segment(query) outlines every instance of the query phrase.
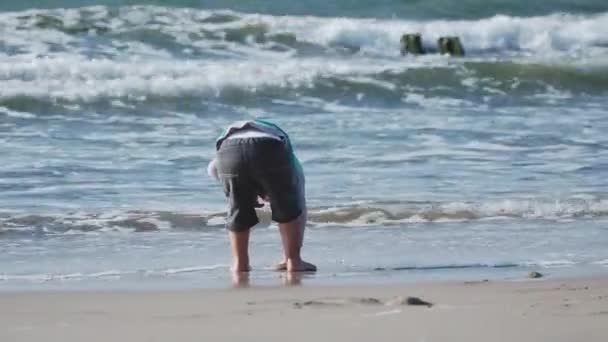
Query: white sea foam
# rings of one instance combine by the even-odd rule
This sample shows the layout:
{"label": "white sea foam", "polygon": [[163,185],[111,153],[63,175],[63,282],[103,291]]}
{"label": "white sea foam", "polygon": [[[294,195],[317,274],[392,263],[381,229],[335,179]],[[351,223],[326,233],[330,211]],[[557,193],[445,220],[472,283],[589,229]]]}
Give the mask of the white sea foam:
{"label": "white sea foam", "polygon": [[130,61],[90,60],[81,56],[63,55],[57,57],[33,60],[12,58],[10,62],[4,63],[0,60],[0,78],[5,79],[4,85],[0,91],[0,99],[28,96],[43,98],[74,100],[94,100],[100,97],[123,97],[143,100],[150,96],[163,97],[209,94],[221,95],[224,90],[232,88],[247,89],[253,91],[262,86],[291,87],[307,87],[318,77],[340,75],[371,74],[387,70],[391,66],[374,64],[364,60],[351,63],[344,63],[338,60],[315,59],[278,61],[245,61],[236,63],[232,61],[212,62],[186,61],[178,64],[172,61],[151,60],[141,61],[137,59]]}
{"label": "white sea foam", "polygon": [[[570,51],[577,52],[584,48],[604,47],[608,42],[604,30],[608,22],[608,14],[604,13],[591,16],[560,14],[538,17],[511,17],[502,15],[473,21],[449,21],[443,20],[421,21],[338,18],[327,18],[307,16],[276,16],[240,13],[227,11],[212,11],[168,8],[148,6],[123,7],[116,15],[103,7],[46,11],[33,10],[25,12],[2,14],[0,18],[5,22],[0,28],[10,34],[6,36],[6,44],[20,46],[33,53],[48,52],[51,45],[65,46],[79,39],[62,32],[51,29],[36,29],[18,30],[23,24],[18,20],[19,16],[51,15],[62,20],[65,27],[72,27],[81,21],[103,26],[116,33],[142,28],[151,28],[175,37],[178,41],[191,45],[213,46],[210,41],[188,38],[190,34],[203,30],[217,33],[220,37],[226,30],[250,27],[260,27],[269,34],[284,33],[293,34],[299,40],[323,46],[353,46],[375,55],[394,56],[398,53],[397,45],[402,34],[408,32],[422,33],[425,45],[432,47],[438,37],[446,35],[460,35],[468,51],[509,51],[514,49],[531,50],[546,56],[556,51]],[[234,16],[236,20],[222,23],[202,22],[206,18],[221,13]],[[149,49],[145,51],[153,54],[164,53],[162,49]]]}
{"label": "white sea foam", "polygon": [[184,273],[190,273],[197,272],[214,270],[221,269],[226,269],[230,266],[226,264],[216,264],[218,265],[202,266],[185,267],[177,268],[172,268],[160,271],[160,273],[167,275],[172,275]]}
{"label": "white sea foam", "polygon": [[[563,222],[576,218],[588,218],[608,216],[608,199],[571,199],[550,201],[529,199],[513,199],[509,200],[486,201],[481,203],[467,202],[423,203],[392,203],[372,202],[325,208],[310,207],[308,215],[310,224],[320,227],[327,226],[352,226],[350,227],[381,225],[389,226],[425,222],[444,223],[483,220],[555,220]],[[7,214],[0,218],[0,224],[3,232],[21,234],[43,230],[49,235],[100,234],[124,234],[136,232],[159,231],[223,228],[225,224],[225,213],[194,214],[175,212],[137,210],[130,212],[98,214],[82,213],[78,214],[47,216],[17,214],[13,215]]]}
{"label": "white sea foam", "polygon": [[603,266],[607,266],[608,268],[608,259],[606,259],[599,261],[595,262],[595,264]]}
{"label": "white sea foam", "polygon": [[36,115],[32,113],[17,111],[9,109],[5,107],[0,106],[0,114],[3,114],[9,117],[15,118],[26,119],[31,119],[36,118]]}
{"label": "white sea foam", "polygon": [[538,266],[546,268],[554,268],[569,267],[573,266],[577,264],[575,261],[569,260],[562,259],[558,260],[544,260],[524,263],[525,266]]}
{"label": "white sea foam", "polygon": [[[47,11],[41,10],[0,14],[0,34],[4,37],[4,44],[15,51],[10,53],[0,51],[0,78],[4,86],[0,90],[0,100],[22,96],[73,101],[89,101],[104,97],[140,100],[158,96],[197,96],[203,94],[220,95],[231,87],[254,92],[261,87],[311,87],[316,79],[326,77],[342,77],[353,82],[360,82],[391,91],[395,90],[395,84],[370,76],[389,71],[401,72],[414,68],[444,67],[457,68],[462,63],[439,56],[428,56],[421,58],[397,58],[399,37],[405,32],[421,32],[429,48],[442,35],[459,35],[473,59],[484,60],[487,53],[509,59],[515,51],[527,50],[517,58],[563,64],[565,55],[567,64],[606,65],[608,39],[604,29],[608,24],[608,13],[589,16],[558,14],[540,17],[522,18],[499,16],[473,21],[419,21],[313,17],[307,16],[276,16],[147,6],[125,7],[115,12],[99,6],[91,8]],[[328,51],[317,57],[299,57],[293,46],[291,52],[269,50],[266,43],[242,43],[223,40],[229,30],[240,29],[246,31],[252,27],[259,27],[267,35],[285,33],[293,35],[297,41],[310,43]],[[211,54],[224,54],[222,61],[211,59],[186,59],[174,56],[174,52],[147,42],[120,36],[142,29],[146,29],[170,36],[182,45]],[[83,23],[95,27],[103,27],[118,36],[104,43],[91,46],[87,41],[89,35],[71,35],[52,27],[36,27],[35,18],[40,15],[57,17],[66,28]],[[544,97],[553,101],[571,98],[572,94],[549,87]],[[456,106],[461,103],[439,98],[418,101],[413,96],[405,99],[422,105],[450,101],[443,105]],[[346,59],[330,52],[340,47],[353,47],[360,51]],[[462,81],[470,87],[485,87],[488,94],[501,91],[478,83],[475,75]],[[235,20],[224,22],[203,22],[206,18],[219,13],[231,15]],[[195,38],[201,31],[210,32],[215,38]],[[23,16],[32,17],[24,21]]]}
{"label": "white sea foam", "polygon": [[215,264],[217,265],[184,267],[150,270],[119,270],[115,269],[92,272],[55,273],[23,274],[0,274],[0,281],[22,281],[36,283],[41,283],[53,281],[60,281],[98,279],[111,278],[118,279],[137,275],[156,276],[171,276],[186,273],[209,271],[228,268],[230,265],[222,264]]}
{"label": "white sea foam", "polygon": [[[444,35],[457,35],[461,36],[469,50],[481,50],[494,49],[507,50],[515,48],[537,51],[578,49],[582,47],[604,46],[608,42],[604,29],[608,22],[608,14],[586,15],[557,14],[535,17],[512,17],[503,15],[477,20],[436,20],[424,21],[341,18],[329,18],[309,16],[276,16],[240,13],[229,11],[214,11],[146,6],[122,7],[116,15],[104,7],[98,6],[89,8],[46,11],[33,11],[5,14],[2,18],[8,28],[18,26],[16,16],[27,14],[33,15],[41,13],[55,15],[63,19],[67,27],[84,20],[105,25],[115,31],[123,31],[135,28],[151,26],[184,39],[187,33],[197,32],[203,29],[213,32],[255,25],[260,25],[271,33],[292,33],[300,40],[327,46],[334,44],[350,46],[359,46],[368,51],[383,55],[394,55],[397,49],[386,49],[396,44],[403,32],[418,32],[429,39],[424,41],[432,45],[437,38]],[[223,22],[205,22],[205,20],[217,14],[232,16],[234,20]],[[50,34],[55,32],[44,32]]]}
{"label": "white sea foam", "polygon": [[383,20],[369,19],[300,17],[276,17],[260,15],[244,15],[242,20],[250,24],[262,22],[266,23],[276,32],[294,32],[297,37],[307,41],[323,45],[339,44],[362,47],[363,50],[382,55],[395,55],[397,50],[386,47],[393,47],[403,33],[412,32],[421,33],[426,46],[431,47],[440,36],[451,35],[459,35],[469,51],[500,50],[508,52],[513,49],[519,49],[544,52],[578,49],[585,47],[605,45],[608,41],[603,33],[608,21],[608,13],[591,16],[585,16],[561,14],[528,18],[499,15],[494,17],[472,21],[461,20],[457,21],[436,20],[430,21]]}

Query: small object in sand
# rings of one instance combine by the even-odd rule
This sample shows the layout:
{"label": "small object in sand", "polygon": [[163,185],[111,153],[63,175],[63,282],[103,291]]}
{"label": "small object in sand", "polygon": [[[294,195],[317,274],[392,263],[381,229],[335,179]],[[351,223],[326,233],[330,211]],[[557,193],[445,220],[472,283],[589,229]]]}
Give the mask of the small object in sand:
{"label": "small object in sand", "polygon": [[386,302],[385,305],[391,306],[396,305],[404,305],[423,306],[432,307],[433,303],[428,302],[419,298],[420,297],[403,297],[399,296],[392,299]]}
{"label": "small object in sand", "polygon": [[310,301],[298,302],[293,303],[293,307],[297,309],[301,309],[305,307],[328,307],[332,306],[337,307],[337,306],[341,306],[344,304],[341,302],[334,301],[312,300],[308,300]]}
{"label": "small object in sand", "polygon": [[539,272],[533,271],[529,273],[528,277],[534,279],[544,277],[542,276],[544,275]]}
{"label": "small object in sand", "polygon": [[366,297],[368,298],[357,298],[353,299],[353,301],[360,304],[371,305],[377,305],[382,303],[381,301],[375,298],[371,297]]}
{"label": "small object in sand", "polygon": [[407,303],[407,305],[419,305],[431,307],[433,304],[429,302],[423,300],[417,297],[407,297],[406,301]]}

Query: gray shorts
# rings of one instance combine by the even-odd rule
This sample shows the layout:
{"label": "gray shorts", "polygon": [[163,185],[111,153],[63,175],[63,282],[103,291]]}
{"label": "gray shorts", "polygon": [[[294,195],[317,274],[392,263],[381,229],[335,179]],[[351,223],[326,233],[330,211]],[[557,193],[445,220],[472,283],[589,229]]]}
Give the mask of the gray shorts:
{"label": "gray shorts", "polygon": [[221,145],[217,153],[219,176],[230,205],[227,220],[227,226],[229,230],[238,232],[247,230],[259,222],[255,209],[258,205],[257,197],[267,197],[270,202],[273,220],[280,223],[288,222],[298,218],[305,208],[304,197],[303,175],[300,174],[293,162],[291,153],[287,149],[285,143],[277,139],[262,137],[253,138],[238,138],[225,140]]}

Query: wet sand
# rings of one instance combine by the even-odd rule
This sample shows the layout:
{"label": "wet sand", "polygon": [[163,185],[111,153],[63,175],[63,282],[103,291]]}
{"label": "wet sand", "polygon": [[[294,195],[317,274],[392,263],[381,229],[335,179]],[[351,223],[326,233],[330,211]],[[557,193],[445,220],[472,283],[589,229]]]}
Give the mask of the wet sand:
{"label": "wet sand", "polygon": [[251,287],[193,291],[134,292],[80,292],[0,293],[0,341],[91,342],[126,341],[357,341],[521,341],[608,341],[608,279],[581,279],[559,280],[532,279],[513,282],[492,282],[482,281],[374,286],[309,287],[305,286]]}

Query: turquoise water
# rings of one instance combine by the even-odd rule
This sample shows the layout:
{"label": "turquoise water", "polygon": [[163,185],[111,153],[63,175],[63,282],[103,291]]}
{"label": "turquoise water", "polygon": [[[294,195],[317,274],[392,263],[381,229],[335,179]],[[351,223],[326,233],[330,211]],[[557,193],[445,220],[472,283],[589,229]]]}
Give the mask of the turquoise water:
{"label": "turquoise water", "polygon": [[437,18],[448,19],[476,19],[501,14],[512,16],[530,16],[545,15],[551,13],[595,14],[608,11],[608,4],[601,0],[586,0],[578,1],[560,0],[546,1],[536,0],[532,1],[518,0],[490,0],[486,1],[472,0],[464,0],[457,3],[447,0],[383,0],[375,1],[365,0],[336,1],[330,2],[319,0],[309,0],[293,2],[278,2],[270,0],[241,1],[237,0],[155,0],[148,1],[134,0],[28,0],[22,1],[8,0],[0,4],[0,11],[19,11],[34,8],[74,8],[98,5],[113,7],[141,5],[151,5],[175,8],[192,8],[212,10],[221,10],[228,9],[241,12],[270,14],[275,15],[296,15],[303,16],[308,15],[334,17],[400,18],[423,19]]}
{"label": "turquoise water", "polygon": [[[66,1],[5,1],[0,6],[0,249],[0,288],[81,288],[208,287],[229,284],[229,254],[223,222],[225,203],[218,185],[205,174],[215,138],[231,121],[257,117],[269,119],[289,132],[306,173],[310,217],[305,254],[321,271],[305,280],[310,283],[489,278],[518,278],[532,268],[554,275],[602,273],[608,268],[608,179],[608,138],[608,6],[602,1],[566,2],[494,1],[490,2],[404,1],[283,2],[263,1],[120,1]],[[252,243],[253,281],[272,283],[278,275],[265,269],[280,256],[277,227],[255,229]],[[459,35],[467,53],[463,59],[438,55],[434,42],[442,35]],[[407,32],[419,32],[429,53],[423,56],[400,56],[399,37]]]}

